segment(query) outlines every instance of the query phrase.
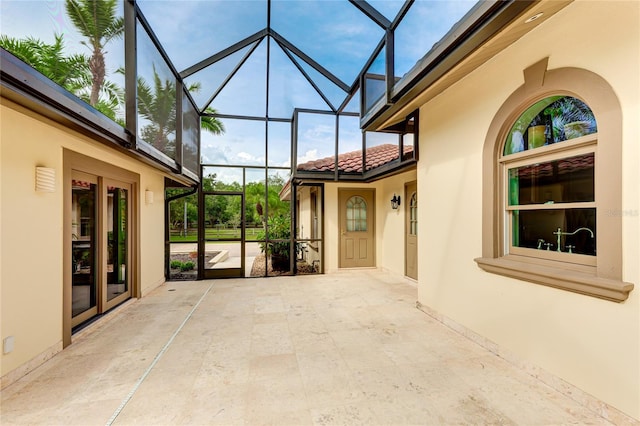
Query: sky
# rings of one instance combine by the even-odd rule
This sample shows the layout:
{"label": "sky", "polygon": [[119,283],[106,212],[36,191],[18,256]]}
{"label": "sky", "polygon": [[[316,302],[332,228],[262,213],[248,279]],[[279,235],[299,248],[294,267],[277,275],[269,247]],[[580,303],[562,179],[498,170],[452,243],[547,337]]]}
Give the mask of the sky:
{"label": "sky", "polygon": [[[289,59],[287,53],[296,56],[271,40],[258,43],[246,62],[210,104],[211,98],[242,57],[255,46],[250,46],[192,75],[185,80],[186,85],[198,83],[201,90],[191,93],[199,108],[213,107],[221,114],[265,116],[267,92],[267,49],[270,49],[269,80],[269,117],[291,119],[294,107],[329,110],[330,108]],[[345,85],[350,86],[384,35],[385,31],[346,0],[271,0],[271,28],[330,72]],[[139,6],[177,71],[182,71],[268,26],[266,0],[138,0]],[[409,71],[475,4],[476,0],[416,0],[395,32],[395,76],[400,77]],[[63,34],[68,52],[91,55],[67,17],[62,0],[0,0],[0,34],[18,38],[32,37],[52,43],[54,33]],[[220,137],[202,132],[202,163],[223,161],[227,164],[248,165],[264,165],[267,157],[264,147],[265,123],[224,119],[226,134]],[[306,114],[300,121],[298,163],[333,155],[335,143],[335,117]],[[291,154],[281,141],[288,140],[288,125],[269,125],[270,148],[268,165],[289,167]],[[145,36],[139,36],[139,73],[149,81],[153,75],[152,63],[162,76],[171,77],[169,70]],[[306,71],[336,109],[348,94],[299,58],[295,57],[298,65]],[[124,42],[116,39],[106,46],[108,79],[124,87],[123,77],[114,71],[124,65]],[[362,148],[362,138],[355,119],[345,119],[340,126],[340,153]],[[392,21],[404,2],[400,0],[370,0],[369,4]]]}

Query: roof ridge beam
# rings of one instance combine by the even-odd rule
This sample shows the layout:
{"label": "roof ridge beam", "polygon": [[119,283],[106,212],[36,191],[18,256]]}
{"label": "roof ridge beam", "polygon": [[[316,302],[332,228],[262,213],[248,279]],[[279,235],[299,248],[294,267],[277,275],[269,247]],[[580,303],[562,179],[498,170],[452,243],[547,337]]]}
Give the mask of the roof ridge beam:
{"label": "roof ridge beam", "polygon": [[350,92],[350,87],[329,71],[299,49],[275,31],[272,29],[268,30],[270,36],[274,38],[280,45],[285,47],[310,65],[321,74],[346,92]]}
{"label": "roof ridge beam", "polygon": [[390,21],[376,9],[364,0],[349,0],[349,2],[357,8],[369,18],[375,22],[378,25],[384,29],[387,30],[391,28],[392,22]]}
{"label": "roof ridge beam", "polygon": [[262,39],[268,35],[269,31],[265,28],[219,52],[203,60],[180,72],[180,77],[184,79],[197,72],[216,62],[257,41]]}
{"label": "roof ridge beam", "polygon": [[279,41],[274,39],[279,47],[292,63],[322,98],[325,102],[331,109],[335,113],[336,109],[332,103],[323,92],[317,85],[304,69],[295,59],[292,55],[290,51],[282,46]]}

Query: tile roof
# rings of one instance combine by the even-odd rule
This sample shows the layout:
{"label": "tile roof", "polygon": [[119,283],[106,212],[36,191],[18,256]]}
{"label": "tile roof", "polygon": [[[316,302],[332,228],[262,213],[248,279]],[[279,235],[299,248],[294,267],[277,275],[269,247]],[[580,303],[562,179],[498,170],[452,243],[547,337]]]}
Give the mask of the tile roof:
{"label": "tile roof", "polygon": [[[366,170],[369,170],[381,166],[399,158],[399,147],[395,144],[383,144],[377,146],[371,147],[366,150]],[[362,163],[363,161],[362,150],[345,153],[338,155],[338,171],[346,173],[362,173]],[[297,166],[297,171],[319,171],[323,172],[328,171],[335,171],[335,157],[332,156],[303,163]],[[413,152],[413,146],[404,146],[404,155]]]}

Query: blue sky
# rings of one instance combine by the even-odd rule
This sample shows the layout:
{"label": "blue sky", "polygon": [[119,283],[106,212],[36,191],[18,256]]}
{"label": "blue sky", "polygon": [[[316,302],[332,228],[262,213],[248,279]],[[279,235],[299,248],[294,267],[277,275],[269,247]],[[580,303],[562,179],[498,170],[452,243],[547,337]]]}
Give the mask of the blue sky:
{"label": "blue sky", "polygon": [[[346,0],[272,0],[271,27],[346,84],[351,85],[361,68],[383,36],[385,32]],[[265,28],[267,24],[267,9],[265,0],[138,0],[138,4],[178,72]],[[417,0],[396,31],[396,76],[402,76],[475,4],[475,0]],[[19,38],[29,36],[51,42],[55,33],[64,34],[68,52],[91,53],[66,17],[63,0],[0,0],[0,33]],[[267,41],[263,40],[229,84],[211,104],[220,113],[265,116],[266,85],[265,77]],[[294,106],[307,108],[328,109],[324,102],[275,42],[271,41],[270,88],[269,116],[291,118]],[[216,137],[202,132],[203,160],[226,161],[235,164],[263,165],[267,154],[256,148],[264,138],[264,130],[256,130],[255,125],[228,120],[226,136]],[[333,155],[335,128],[325,116],[307,116],[299,131],[301,144],[298,155],[299,162]],[[246,51],[241,52],[200,71],[186,80],[187,84],[199,82],[202,89],[193,95],[199,107],[203,107]],[[124,86],[123,78],[114,71],[124,65],[123,41],[117,40],[107,45],[108,78],[117,84]],[[347,94],[299,59],[300,65],[311,75],[336,108]],[[356,127],[341,125],[341,152],[361,148],[361,137]],[[392,21],[404,0],[373,0],[369,3]],[[138,71],[148,79],[152,72],[151,61],[158,62],[159,55],[149,49],[142,49]],[[270,165],[288,166],[289,153],[281,149],[269,153]],[[270,129],[270,136],[285,137],[281,125]],[[219,149],[221,138],[230,143]]]}

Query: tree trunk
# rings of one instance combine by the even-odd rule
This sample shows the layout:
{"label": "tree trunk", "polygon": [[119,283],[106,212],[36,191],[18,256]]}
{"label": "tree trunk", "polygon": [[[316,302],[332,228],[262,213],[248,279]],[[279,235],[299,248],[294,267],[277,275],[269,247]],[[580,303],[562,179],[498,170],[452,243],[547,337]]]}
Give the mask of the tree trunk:
{"label": "tree trunk", "polygon": [[104,82],[105,74],[105,68],[104,55],[99,47],[94,47],[94,51],[89,63],[90,70],[92,74],[92,85],[89,103],[91,106],[95,106],[98,102],[100,92]]}

